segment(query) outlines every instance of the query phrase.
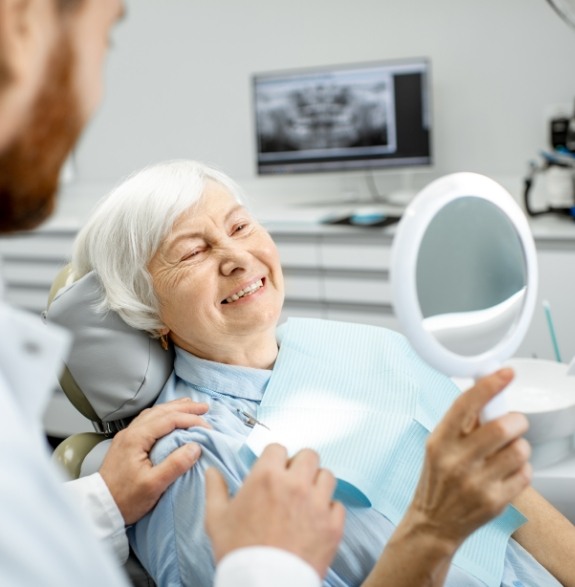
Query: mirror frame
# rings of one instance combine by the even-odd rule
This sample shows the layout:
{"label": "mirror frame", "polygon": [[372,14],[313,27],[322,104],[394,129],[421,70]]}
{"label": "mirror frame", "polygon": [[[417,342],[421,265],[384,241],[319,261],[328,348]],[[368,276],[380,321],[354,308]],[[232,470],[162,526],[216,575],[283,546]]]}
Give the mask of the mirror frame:
{"label": "mirror frame", "polygon": [[[537,295],[538,272],[535,244],[525,215],[513,198],[503,187],[488,177],[476,173],[460,172],[441,177],[431,183],[418,193],[403,213],[392,243],[390,273],[393,307],[405,334],[414,348],[422,358],[448,376],[478,378],[497,369],[514,354],[523,339],[531,321]],[[526,296],[518,319],[508,334],[490,349],[477,355],[459,355],[440,344],[423,326],[423,318],[417,295],[416,271],[419,248],[427,228],[440,210],[449,203],[463,197],[475,197],[492,203],[507,217],[515,228],[523,249],[526,275]]]}

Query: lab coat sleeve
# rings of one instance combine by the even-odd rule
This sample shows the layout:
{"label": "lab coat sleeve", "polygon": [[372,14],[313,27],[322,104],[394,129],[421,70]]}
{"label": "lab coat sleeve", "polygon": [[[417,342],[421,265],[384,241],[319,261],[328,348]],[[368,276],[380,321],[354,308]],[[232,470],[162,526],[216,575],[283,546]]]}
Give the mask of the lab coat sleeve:
{"label": "lab coat sleeve", "polygon": [[102,477],[97,473],[65,483],[67,491],[71,492],[82,509],[89,517],[92,522],[92,526],[98,539],[112,552],[121,564],[125,563],[129,554],[129,546],[123,517]]}
{"label": "lab coat sleeve", "polygon": [[286,551],[271,547],[250,547],[237,550],[225,556],[217,567],[215,576],[214,587],[268,587],[272,585],[276,587],[320,587],[321,579],[315,570],[308,564],[298,557]]}

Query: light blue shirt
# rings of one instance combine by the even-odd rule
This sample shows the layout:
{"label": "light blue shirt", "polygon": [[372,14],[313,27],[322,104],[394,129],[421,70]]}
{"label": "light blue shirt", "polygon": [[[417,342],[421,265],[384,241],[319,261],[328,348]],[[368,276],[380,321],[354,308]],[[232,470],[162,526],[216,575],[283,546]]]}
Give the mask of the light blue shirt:
{"label": "light blue shirt", "polygon": [[[183,397],[208,403],[210,407],[206,419],[214,429],[193,428],[188,430],[178,430],[158,442],[152,453],[152,461],[160,462],[177,447],[192,441],[202,445],[202,456],[199,463],[170,487],[152,512],[131,529],[129,534],[131,543],[140,558],[160,587],[185,585],[210,586],[215,570],[209,539],[204,531],[205,470],[213,465],[223,473],[232,494],[238,490],[249,469],[240,453],[246,437],[251,430],[241,412],[255,415],[271,375],[271,371],[226,365],[200,359],[180,349],[176,349],[175,371],[158,399],[160,403]],[[394,529],[394,525],[383,515],[373,509],[347,506],[346,526],[342,543],[324,581],[325,586],[346,586],[359,585],[372,569]],[[509,541],[502,585],[506,587],[550,587],[560,585],[525,551],[514,540]],[[452,587],[481,587],[481,582],[452,565],[446,584]]]}

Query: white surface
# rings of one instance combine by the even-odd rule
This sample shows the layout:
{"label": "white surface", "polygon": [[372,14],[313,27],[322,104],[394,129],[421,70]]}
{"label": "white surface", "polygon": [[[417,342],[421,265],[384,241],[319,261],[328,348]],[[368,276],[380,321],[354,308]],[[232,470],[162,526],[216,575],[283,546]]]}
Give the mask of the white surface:
{"label": "white surface", "polygon": [[537,467],[544,467],[560,461],[567,457],[573,449],[572,439],[575,432],[575,376],[567,374],[568,365],[553,361],[515,358],[505,363],[514,369],[516,376],[506,391],[509,410],[517,411],[525,414],[529,421],[530,427],[525,436],[530,442],[533,450],[531,460],[532,464]]}
{"label": "white surface", "polygon": [[[575,376],[569,376],[567,372],[568,364],[544,360],[515,358],[506,363],[515,369],[515,378],[508,388],[510,408],[529,414],[547,413],[563,410],[575,406]],[[574,417],[572,432],[575,432],[575,419]]]}

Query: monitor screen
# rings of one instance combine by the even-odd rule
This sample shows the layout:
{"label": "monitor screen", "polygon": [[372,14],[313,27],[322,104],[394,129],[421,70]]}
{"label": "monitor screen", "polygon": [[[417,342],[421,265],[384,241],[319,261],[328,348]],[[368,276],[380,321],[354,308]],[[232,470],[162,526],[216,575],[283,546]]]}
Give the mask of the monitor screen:
{"label": "monitor screen", "polygon": [[253,75],[253,100],[255,111],[257,169],[259,174],[268,174],[369,169],[431,165],[431,151],[430,62],[425,58],[260,74]]}

